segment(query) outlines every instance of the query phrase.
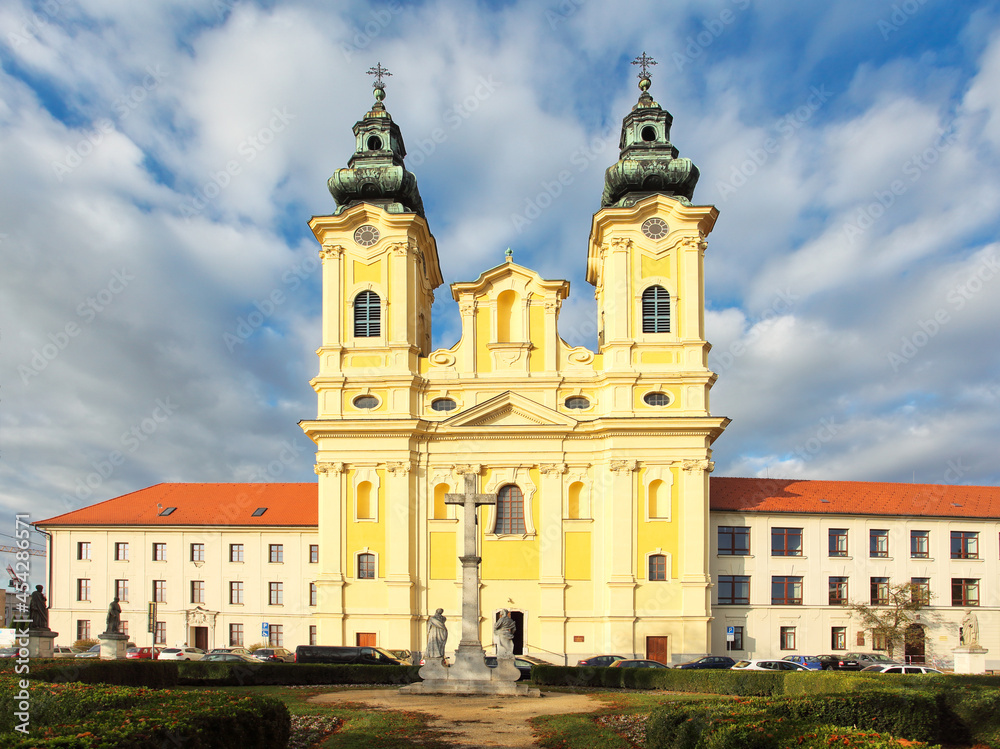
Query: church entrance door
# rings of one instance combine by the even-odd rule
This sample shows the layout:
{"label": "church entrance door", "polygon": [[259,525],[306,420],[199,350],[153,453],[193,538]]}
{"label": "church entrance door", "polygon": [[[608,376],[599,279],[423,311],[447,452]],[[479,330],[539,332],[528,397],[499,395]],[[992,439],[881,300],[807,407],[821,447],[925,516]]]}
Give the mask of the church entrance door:
{"label": "church entrance door", "polygon": [[651,636],[646,638],[646,659],[657,661],[665,665],[669,665],[670,659],[667,636]]}
{"label": "church entrance door", "polygon": [[208,650],[208,627],[192,627],[193,635],[193,646],[206,651]]}

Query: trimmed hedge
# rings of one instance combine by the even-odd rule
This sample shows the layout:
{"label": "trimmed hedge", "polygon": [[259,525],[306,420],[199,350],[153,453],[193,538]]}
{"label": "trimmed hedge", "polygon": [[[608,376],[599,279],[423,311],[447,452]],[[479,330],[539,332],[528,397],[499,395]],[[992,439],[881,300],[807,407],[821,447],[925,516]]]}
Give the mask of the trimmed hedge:
{"label": "trimmed hedge", "polygon": [[244,696],[206,691],[197,693],[76,683],[49,683],[34,681],[29,688],[29,736],[14,730],[19,720],[20,703],[16,701],[17,679],[0,675],[0,745],[8,749],[106,749],[125,747],[132,749],[161,749],[165,746],[182,746],[186,749],[273,749],[286,746],[290,733],[290,716],[283,702],[270,697]]}
{"label": "trimmed hedge", "polygon": [[418,674],[420,666],[393,666],[350,664],[318,664],[214,662],[187,661],[177,663],[180,686],[255,686],[341,684],[393,684],[404,685],[420,680]]}
{"label": "trimmed hedge", "polygon": [[53,683],[78,682],[92,684],[100,683],[121,686],[160,688],[174,687],[178,684],[177,662],[131,660],[105,661],[94,659],[53,659],[41,660],[31,659],[28,674],[16,675],[13,660],[6,662],[0,661],[0,676],[7,675]]}
{"label": "trimmed hedge", "polygon": [[716,670],[712,669],[655,669],[543,666],[532,666],[531,680],[538,685],[604,687],[661,690],[747,696],[766,696],[783,694],[785,672]]}

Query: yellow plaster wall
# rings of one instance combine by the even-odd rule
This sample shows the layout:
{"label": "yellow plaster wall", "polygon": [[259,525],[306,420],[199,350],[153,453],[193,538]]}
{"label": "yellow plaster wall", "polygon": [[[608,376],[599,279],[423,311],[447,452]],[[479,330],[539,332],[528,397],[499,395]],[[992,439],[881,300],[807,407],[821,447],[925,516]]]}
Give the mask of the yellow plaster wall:
{"label": "yellow plaster wall", "polygon": [[[645,580],[648,574],[647,554],[658,548],[670,554],[671,564],[669,575],[671,579],[676,579],[678,575],[679,541],[678,522],[680,476],[676,466],[671,466],[670,470],[673,476],[673,480],[670,493],[670,513],[671,521],[658,520],[645,522],[647,494],[644,478],[646,467],[640,469],[638,478],[636,516],[639,520],[637,531],[636,556],[636,568],[639,573],[638,578]],[[661,487],[659,495],[665,495],[665,487]]]}
{"label": "yellow plaster wall", "polygon": [[[388,390],[382,389],[375,390],[359,389],[343,390],[344,396],[343,408],[346,415],[354,415],[367,414],[387,411],[389,409],[388,398]],[[379,399],[379,405],[374,409],[358,409],[353,404],[354,399],[359,396],[367,394],[374,395]]]}
{"label": "yellow plaster wall", "polygon": [[654,258],[642,253],[641,257],[640,278],[659,277],[672,278],[670,254],[660,258]]}
{"label": "yellow plaster wall", "polygon": [[565,561],[565,579],[570,580],[591,580],[592,576],[591,555],[591,532],[565,532],[564,537]]}
{"label": "yellow plaster wall", "polygon": [[533,347],[529,359],[529,372],[541,372],[545,370],[545,315],[544,306],[537,304],[532,304],[529,308],[529,339]]}
{"label": "yellow plaster wall", "polygon": [[482,580],[537,580],[539,576],[539,552],[537,537],[533,539],[518,540],[485,538],[482,543]]}
{"label": "yellow plaster wall", "polygon": [[461,573],[457,565],[456,532],[430,532],[429,550],[430,578],[434,580],[453,580],[460,579]]}
{"label": "yellow plaster wall", "polygon": [[[653,407],[648,406],[643,399],[645,395],[653,390],[652,386],[647,384],[636,387],[633,391],[633,404],[636,410],[649,412]],[[679,408],[680,400],[680,395],[679,391],[673,388],[666,387],[657,392],[662,392],[667,393],[670,397],[670,403],[665,407],[655,407],[656,412],[665,409]]]}
{"label": "yellow plaster wall", "polygon": [[380,469],[376,472],[380,479],[377,497],[371,497],[377,504],[377,520],[354,521],[354,509],[356,500],[354,482],[355,469],[351,469],[347,475],[347,505],[349,509],[345,531],[346,538],[345,561],[348,578],[357,575],[355,555],[360,549],[367,548],[378,555],[377,562],[378,566],[377,577],[382,578],[385,574],[385,516],[385,481],[384,470]]}
{"label": "yellow plaster wall", "polygon": [[669,351],[642,351],[640,355],[640,361],[644,364],[672,364],[674,361],[673,353]]}
{"label": "yellow plaster wall", "polygon": [[366,265],[356,259],[353,264],[354,283],[377,283],[381,282],[381,261],[380,259]]}
{"label": "yellow plaster wall", "polygon": [[567,613],[571,612],[580,615],[592,616],[594,609],[594,584],[591,582],[581,582],[579,581],[568,584],[565,593],[565,604]]}
{"label": "yellow plaster wall", "polygon": [[478,344],[476,352],[476,363],[477,371],[481,373],[492,371],[492,363],[490,353],[485,344],[491,341],[491,313],[488,307],[478,307],[475,314],[476,334],[476,340]]}

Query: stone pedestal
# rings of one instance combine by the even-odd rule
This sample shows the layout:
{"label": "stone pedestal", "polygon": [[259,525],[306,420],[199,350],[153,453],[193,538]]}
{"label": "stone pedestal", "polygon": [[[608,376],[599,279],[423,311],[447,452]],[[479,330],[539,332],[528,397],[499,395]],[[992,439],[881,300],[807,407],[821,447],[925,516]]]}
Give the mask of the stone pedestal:
{"label": "stone pedestal", "polygon": [[41,658],[54,658],[54,649],[53,642],[59,633],[51,630],[28,629],[28,656],[30,659]]}
{"label": "stone pedestal", "polygon": [[100,644],[100,660],[118,660],[125,659],[128,639],[128,635],[104,632],[98,636]]}
{"label": "stone pedestal", "polygon": [[954,672],[964,674],[986,674],[986,655],[989,651],[985,648],[973,646],[974,647],[964,646],[953,650],[954,658]]}
{"label": "stone pedestal", "polygon": [[513,657],[498,658],[498,664],[495,669],[485,665],[485,651],[480,647],[460,646],[456,654],[455,663],[450,665],[437,661],[425,664],[418,673],[423,681],[414,683],[400,689],[400,693],[417,694],[453,694],[540,697],[540,690],[516,683],[520,675]]}

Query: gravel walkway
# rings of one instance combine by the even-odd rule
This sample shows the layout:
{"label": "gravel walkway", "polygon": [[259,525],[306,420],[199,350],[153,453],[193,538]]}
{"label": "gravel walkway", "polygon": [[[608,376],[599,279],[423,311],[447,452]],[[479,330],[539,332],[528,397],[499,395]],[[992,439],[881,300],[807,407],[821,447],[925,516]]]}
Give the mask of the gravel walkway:
{"label": "gravel walkway", "polygon": [[351,690],[320,695],[309,699],[310,703],[329,704],[340,702],[360,702],[379,709],[419,712],[430,716],[429,726],[453,741],[453,746],[469,749],[481,747],[531,747],[536,746],[527,719],[540,715],[592,712],[601,706],[600,702],[585,694],[545,692],[537,699],[512,697],[417,695],[400,694],[397,690]]}

